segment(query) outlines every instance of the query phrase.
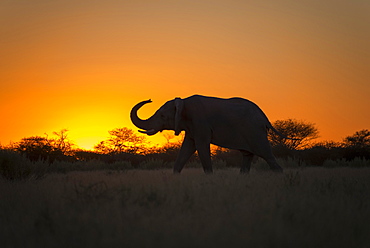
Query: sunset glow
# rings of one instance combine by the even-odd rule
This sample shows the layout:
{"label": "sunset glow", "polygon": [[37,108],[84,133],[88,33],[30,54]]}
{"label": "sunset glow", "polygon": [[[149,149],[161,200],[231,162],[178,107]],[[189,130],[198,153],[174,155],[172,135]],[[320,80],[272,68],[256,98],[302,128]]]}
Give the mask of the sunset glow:
{"label": "sunset glow", "polygon": [[[68,128],[70,137],[80,148],[89,149],[109,136],[108,131],[120,127],[126,127],[136,130],[129,118],[130,109],[141,100],[153,99],[153,103],[147,105],[138,112],[142,118],[147,118],[167,100],[198,94],[221,97],[242,97],[253,101],[262,108],[271,121],[293,118],[316,123],[320,133],[320,139],[339,141],[356,131],[370,127],[369,101],[370,91],[370,2],[357,0],[321,1],[266,0],[252,1],[119,1],[111,0],[94,2],[81,0],[73,0],[0,1],[0,112],[2,117],[0,123],[0,144],[5,145],[29,136],[41,135]],[[160,133],[148,139],[153,143],[161,144],[167,140]]]}

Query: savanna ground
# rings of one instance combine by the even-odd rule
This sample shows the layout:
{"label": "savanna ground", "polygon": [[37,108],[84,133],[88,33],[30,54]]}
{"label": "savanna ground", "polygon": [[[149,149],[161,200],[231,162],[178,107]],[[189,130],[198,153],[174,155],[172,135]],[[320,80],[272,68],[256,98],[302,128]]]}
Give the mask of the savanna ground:
{"label": "savanna ground", "polygon": [[220,169],[216,168],[214,175],[204,175],[200,168],[185,168],[181,175],[173,175],[171,169],[145,170],[133,169],[125,170],[72,171],[65,173],[51,173],[40,179],[10,180],[0,179],[0,233],[1,247],[253,247],[354,247],[361,248],[370,247],[370,167],[355,168],[343,167],[332,168],[312,167],[286,168],[284,174],[275,174],[265,170],[252,169],[250,175],[239,175],[238,170],[232,168]]}

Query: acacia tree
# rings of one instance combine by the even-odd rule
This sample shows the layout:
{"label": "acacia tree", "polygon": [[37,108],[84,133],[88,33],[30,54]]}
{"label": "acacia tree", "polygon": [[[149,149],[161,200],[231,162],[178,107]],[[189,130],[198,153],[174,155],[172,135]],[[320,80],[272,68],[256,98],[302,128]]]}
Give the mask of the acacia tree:
{"label": "acacia tree", "polygon": [[135,134],[133,130],[125,127],[121,128],[117,128],[109,131],[110,137],[106,140],[101,142],[94,146],[94,148],[97,152],[105,154],[115,154],[124,152],[127,153],[133,153],[138,154],[143,153],[147,150],[146,147],[147,144],[145,136]]}
{"label": "acacia tree", "polygon": [[62,129],[61,131],[52,133],[57,137],[55,138],[49,138],[47,133],[45,137],[39,136],[34,136],[22,138],[21,140],[13,145],[13,149],[26,155],[29,159],[33,160],[44,159],[44,160],[48,159],[52,161],[56,159],[62,159],[67,158],[64,156],[69,156],[73,154],[73,148],[74,144],[68,139],[67,135],[68,129]]}
{"label": "acacia tree", "polygon": [[281,146],[287,148],[291,150],[303,149],[309,147],[310,141],[319,137],[319,132],[314,123],[304,122],[306,121],[301,121],[293,119],[288,119],[286,120],[278,120],[272,123],[275,129],[285,136],[292,139],[287,139],[281,136],[270,130],[269,135],[269,139],[273,146]]}
{"label": "acacia tree", "polygon": [[345,157],[348,159],[352,159],[356,157],[361,157],[369,159],[370,157],[370,130],[365,129],[355,132],[355,134],[351,136],[347,136],[343,141],[343,145],[345,149]]}
{"label": "acacia tree", "polygon": [[18,142],[15,145],[15,150],[26,155],[30,160],[35,161],[39,159],[46,159],[51,155],[53,151],[53,147],[50,143],[50,142],[47,138],[39,136],[30,136],[32,137],[27,137],[23,138]]}
{"label": "acacia tree", "polygon": [[344,140],[344,146],[349,147],[359,147],[363,148],[366,147],[370,147],[370,130],[365,129],[363,130],[362,130],[355,132],[355,134],[351,136],[347,136]]}
{"label": "acacia tree", "polygon": [[65,155],[72,155],[73,153],[73,147],[76,145],[70,140],[69,140],[67,132],[70,130],[64,129],[63,129],[58,132],[53,132],[53,136],[54,135],[57,137],[55,138],[49,139],[50,144],[52,145],[53,149],[59,151]]}

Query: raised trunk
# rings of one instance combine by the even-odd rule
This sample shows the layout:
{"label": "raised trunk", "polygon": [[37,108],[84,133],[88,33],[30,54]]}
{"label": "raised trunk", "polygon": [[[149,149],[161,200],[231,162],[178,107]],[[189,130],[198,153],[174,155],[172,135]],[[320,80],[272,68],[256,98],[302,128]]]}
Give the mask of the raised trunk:
{"label": "raised trunk", "polygon": [[149,100],[145,100],[147,101],[143,101],[135,105],[132,109],[130,115],[132,123],[137,127],[144,130],[148,130],[152,129],[152,128],[148,118],[148,120],[143,120],[138,117],[137,112],[142,106],[148,103],[150,103],[153,101]]}

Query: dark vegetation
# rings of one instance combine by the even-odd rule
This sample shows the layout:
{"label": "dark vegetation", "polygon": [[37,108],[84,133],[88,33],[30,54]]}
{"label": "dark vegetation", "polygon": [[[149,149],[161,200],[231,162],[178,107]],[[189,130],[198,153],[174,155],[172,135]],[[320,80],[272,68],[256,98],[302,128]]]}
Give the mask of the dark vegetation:
{"label": "dark vegetation", "polygon": [[[106,140],[100,142],[95,146],[93,151],[79,149],[68,139],[68,130],[64,129],[53,133],[53,137],[45,136],[33,136],[23,138],[18,142],[5,146],[0,146],[0,174],[4,177],[10,179],[33,177],[37,178],[42,177],[47,172],[64,172],[76,170],[92,170],[109,169],[122,170],[135,168],[148,169],[171,168],[182,142],[171,142],[172,136],[168,134],[164,134],[168,144],[160,147],[152,146],[146,141],[146,136],[136,134],[133,130],[124,127],[114,129],[109,132],[110,137]],[[322,142],[312,142],[318,137],[319,132],[315,124],[291,119],[274,121],[273,126],[284,135],[293,139],[285,139],[270,131],[269,136],[274,154],[278,159],[286,161],[294,161],[296,166],[332,166],[336,164],[343,166],[359,165],[364,166],[369,165],[366,161],[370,160],[370,131],[366,129],[357,132],[347,137],[341,142],[326,141]],[[214,163],[224,167],[238,167],[241,159],[240,152],[217,147],[212,147],[212,156]],[[186,167],[196,167],[201,166],[195,154]],[[364,161],[359,163],[349,163],[352,161]]]}
{"label": "dark vegetation", "polygon": [[370,168],[338,168],[334,169],[313,167],[286,169],[284,174],[278,175],[261,171],[252,171],[253,176],[238,175],[238,169],[230,169],[220,170],[211,176],[204,175],[200,169],[186,169],[181,176],[173,175],[170,169],[112,171],[108,170],[51,174],[40,180],[22,180],[16,182],[0,179],[0,238],[2,247],[22,248],[27,247],[90,247],[94,248],[107,247],[213,247],[272,247],[327,248],[349,247],[368,248],[370,241],[370,203],[369,192]]}
{"label": "dark vegetation", "polygon": [[[313,143],[313,137],[317,136],[317,130],[313,124],[289,120],[283,125],[274,125],[279,131],[290,137],[300,137],[299,141],[271,138],[274,152],[284,170],[284,174],[269,173],[268,165],[258,158],[252,166],[251,176],[238,175],[238,165],[241,158],[239,152],[216,147],[212,148],[214,167],[218,170],[213,176],[203,175],[201,168],[191,169],[202,166],[195,155],[186,166],[192,168],[184,170],[182,176],[174,175],[171,169],[181,142],[171,142],[173,135],[165,134],[169,142],[163,147],[148,147],[145,139],[126,128],[112,130],[108,139],[97,144],[94,151],[78,150],[68,138],[67,129],[54,133],[53,137],[29,137],[0,149],[0,240],[3,247],[209,247],[367,247],[370,242],[370,211],[369,184],[370,176],[369,143],[370,131],[362,130],[344,139],[341,143],[329,142]],[[293,124],[295,132],[283,129]]]}

